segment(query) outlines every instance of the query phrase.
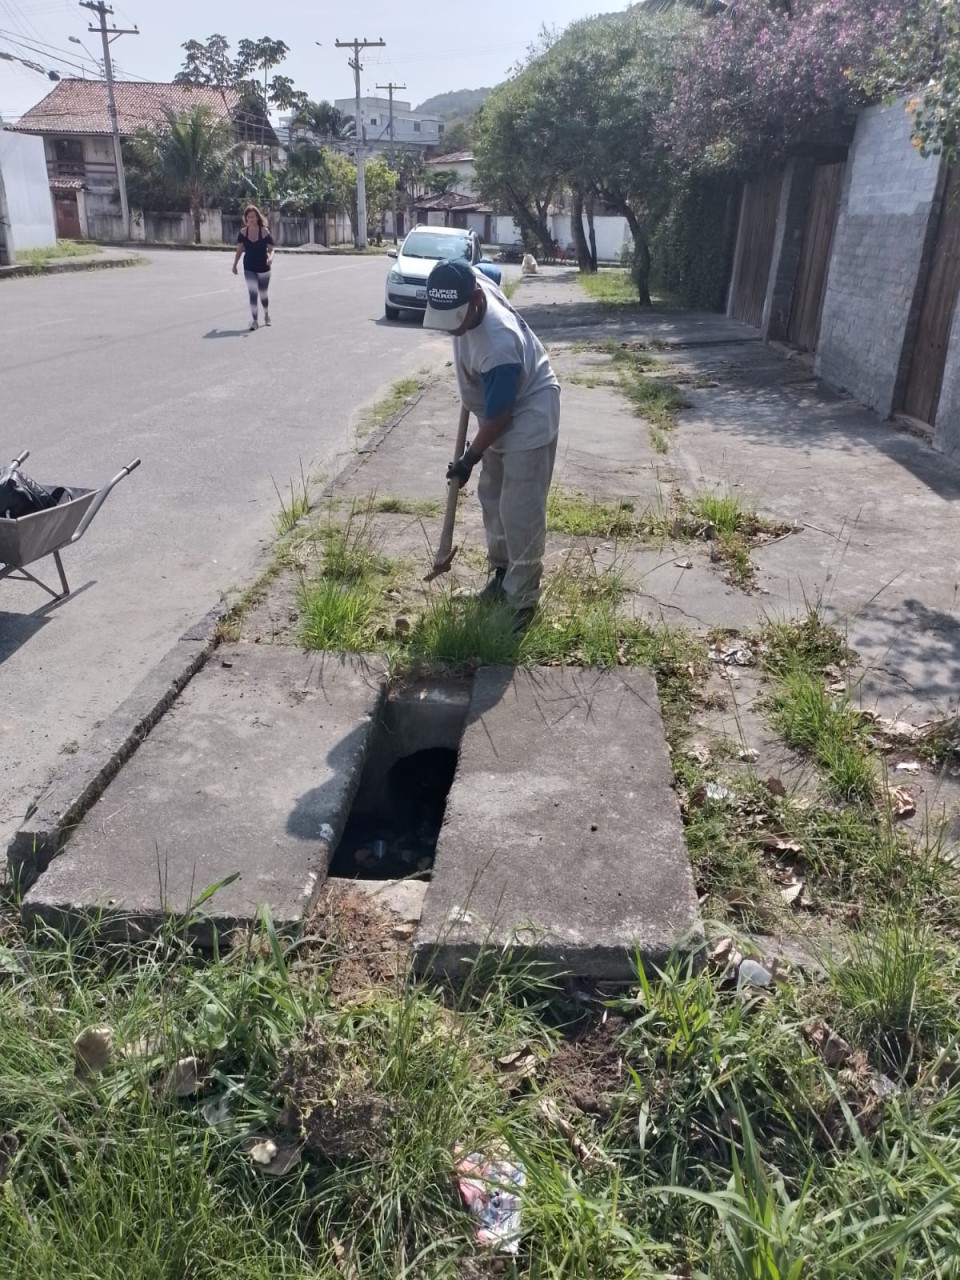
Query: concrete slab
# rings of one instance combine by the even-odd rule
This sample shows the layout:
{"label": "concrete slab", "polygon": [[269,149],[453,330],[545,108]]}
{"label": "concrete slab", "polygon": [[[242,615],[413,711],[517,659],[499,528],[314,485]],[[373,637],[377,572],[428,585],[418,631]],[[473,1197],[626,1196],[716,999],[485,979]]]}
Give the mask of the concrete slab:
{"label": "concrete slab", "polygon": [[295,925],[314,900],[347,817],[386,690],[384,672],[360,658],[305,653],[287,648],[237,645],[223,648],[192,682],[74,832],[67,845],[23,900],[23,916],[60,924],[74,916],[101,913],[134,933],[153,926],[169,913],[184,917],[205,889],[232,875],[238,876],[203,905],[203,918],[196,930],[200,943],[209,939],[212,925],[224,931],[255,918],[265,902],[279,925]]}
{"label": "concrete slab", "polygon": [[700,940],[701,927],[653,678],[647,672],[487,668],[477,671],[455,778],[414,950],[420,970],[453,977],[486,946],[516,947],[547,964],[576,975],[630,981],[637,951],[645,961],[660,962],[675,946]]}

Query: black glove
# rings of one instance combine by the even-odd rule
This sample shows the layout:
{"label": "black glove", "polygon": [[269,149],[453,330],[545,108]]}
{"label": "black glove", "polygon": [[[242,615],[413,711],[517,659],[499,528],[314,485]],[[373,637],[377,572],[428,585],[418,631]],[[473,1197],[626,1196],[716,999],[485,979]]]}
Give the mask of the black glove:
{"label": "black glove", "polygon": [[448,481],[457,480],[461,489],[468,482],[473,468],[480,460],[480,456],[474,453],[470,444],[468,444],[462,456],[456,461],[447,465],[446,476]]}

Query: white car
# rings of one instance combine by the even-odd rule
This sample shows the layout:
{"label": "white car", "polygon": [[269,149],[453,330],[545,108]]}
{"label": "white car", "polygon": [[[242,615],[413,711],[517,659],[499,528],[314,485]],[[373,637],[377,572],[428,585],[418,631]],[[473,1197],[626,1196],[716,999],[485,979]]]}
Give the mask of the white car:
{"label": "white car", "polygon": [[463,259],[475,265],[482,261],[482,245],[476,233],[465,229],[422,225],[411,230],[397,249],[388,250],[388,256],[397,260],[388,273],[385,289],[385,316],[387,320],[398,320],[401,310],[424,312],[426,308],[426,280],[437,261]]}

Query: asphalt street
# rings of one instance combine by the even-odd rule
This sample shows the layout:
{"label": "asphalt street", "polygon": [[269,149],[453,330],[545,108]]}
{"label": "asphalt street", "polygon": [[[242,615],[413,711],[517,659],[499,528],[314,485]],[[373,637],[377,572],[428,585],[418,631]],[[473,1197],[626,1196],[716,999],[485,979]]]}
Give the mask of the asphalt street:
{"label": "asphalt street", "polygon": [[[32,453],[24,469],[39,481],[96,488],[137,455],[143,465],[116,488],[81,540],[62,554],[73,595],[55,604],[32,584],[0,580],[0,847],[4,847],[34,795],[67,753],[119,704],[188,627],[231,591],[248,583],[263,563],[283,493],[301,474],[330,478],[344,466],[356,448],[358,426],[397,379],[443,364],[450,344],[412,322],[388,325],[382,320],[386,258],[277,254],[271,293],[272,328],[250,333],[244,279],[231,276],[229,253],[155,251],[143,267],[11,280],[0,283],[0,456],[5,461],[26,448]],[[42,577],[48,566],[56,583],[52,560],[34,568]]]}

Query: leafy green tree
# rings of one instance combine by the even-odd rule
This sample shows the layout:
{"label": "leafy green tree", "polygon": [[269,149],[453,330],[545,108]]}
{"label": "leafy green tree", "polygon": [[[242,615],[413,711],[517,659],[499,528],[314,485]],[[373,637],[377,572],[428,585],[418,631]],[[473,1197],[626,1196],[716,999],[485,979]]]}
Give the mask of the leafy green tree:
{"label": "leafy green tree", "polygon": [[130,144],[142,176],[151,182],[171,201],[181,201],[187,204],[193,220],[195,243],[200,243],[201,211],[213,196],[218,195],[238,150],[233,128],[228,121],[215,117],[209,106],[201,105],[181,114],[166,110],[164,125],[155,130],[141,130],[132,137]]}
{"label": "leafy green tree", "polygon": [[457,170],[431,170],[427,178],[427,185],[430,193],[441,195],[452,191],[459,181],[459,175]]}
{"label": "leafy green tree", "polygon": [[482,189],[489,200],[505,202],[524,229],[549,250],[550,238],[545,217],[550,202],[567,188],[573,193],[573,222],[581,269],[589,270],[595,261],[583,234],[581,214],[598,195],[625,217],[634,240],[633,269],[641,301],[649,302],[650,251],[648,237],[671,197],[670,146],[658,131],[658,122],[669,113],[676,57],[696,19],[682,10],[653,17],[635,8],[620,14],[574,23],[557,40],[546,33],[518,73],[490,97],[478,116],[475,156]]}
{"label": "leafy green tree", "polygon": [[444,152],[454,152],[470,150],[473,144],[473,129],[474,115],[467,118],[460,118],[447,122],[444,127],[442,146]]}
{"label": "leafy green tree", "polygon": [[368,226],[379,230],[386,210],[391,207],[393,195],[397,188],[399,174],[381,157],[366,160],[364,167],[366,202]]}
{"label": "leafy green tree", "polygon": [[509,211],[520,226],[525,243],[540,244],[546,253],[552,245],[547,216],[550,203],[563,186],[563,167],[546,133],[550,104],[537,99],[533,77],[521,73],[494,90],[477,115],[474,152],[477,175],[482,195],[492,205]]}
{"label": "leafy green tree", "polygon": [[285,59],[289,49],[283,41],[265,37],[255,40],[244,39],[238,42],[236,58],[230,57],[230,45],[224,36],[215,33],[205,42],[189,40],[181,46],[185,54],[183,66],[174,78],[174,83],[204,85],[217,88],[226,102],[225,90],[232,89],[238,92],[242,103],[265,115],[271,107],[281,110],[297,109],[307,102],[306,93],[296,90],[290,77],[275,75],[271,78],[268,73]]}

